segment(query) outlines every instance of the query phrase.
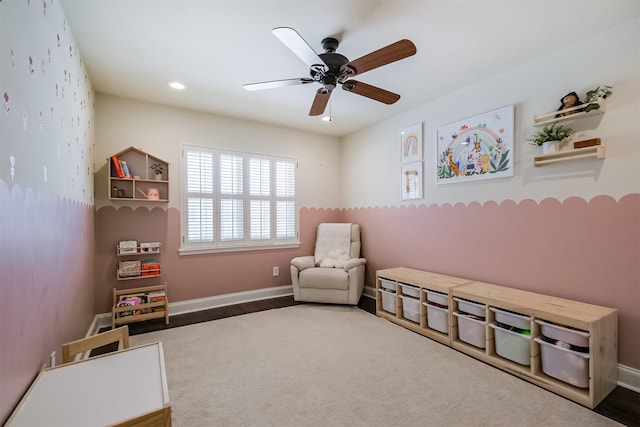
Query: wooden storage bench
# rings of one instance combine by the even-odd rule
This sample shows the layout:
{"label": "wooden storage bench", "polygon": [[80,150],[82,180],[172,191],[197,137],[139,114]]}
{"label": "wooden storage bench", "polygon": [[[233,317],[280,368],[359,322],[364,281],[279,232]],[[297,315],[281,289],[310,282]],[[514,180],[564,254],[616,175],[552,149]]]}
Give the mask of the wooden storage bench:
{"label": "wooden storage bench", "polygon": [[[614,309],[456,277],[400,267],[377,270],[377,315],[444,344],[592,409],[596,406],[617,386],[617,311]],[[448,294],[448,334],[443,333],[428,327],[425,289]],[[565,376],[564,371],[555,368],[556,360],[547,359],[548,365],[543,365],[544,351],[555,351],[559,348],[569,349],[569,353],[577,349],[584,365],[580,373],[584,378],[578,381],[569,374],[561,380],[556,371]],[[420,323],[408,320],[403,316],[402,291],[400,284],[407,284],[420,288]],[[568,343],[555,341],[543,336],[542,331],[545,327],[573,333],[585,340],[581,347],[575,347]],[[397,285],[395,293],[396,314],[385,310],[382,304],[383,287]],[[513,353],[504,353],[505,333],[516,336],[517,351]],[[513,318],[518,327],[506,325],[497,320],[496,315],[502,320]],[[513,351],[513,341],[509,341],[510,345],[509,351]],[[551,375],[544,373],[552,368]]]}

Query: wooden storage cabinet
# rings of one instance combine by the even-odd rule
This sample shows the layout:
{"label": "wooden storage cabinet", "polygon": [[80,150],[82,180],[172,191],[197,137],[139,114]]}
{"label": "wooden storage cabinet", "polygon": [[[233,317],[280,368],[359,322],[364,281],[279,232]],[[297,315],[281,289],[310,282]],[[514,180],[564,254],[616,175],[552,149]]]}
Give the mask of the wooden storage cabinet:
{"label": "wooden storage cabinet", "polygon": [[[113,292],[112,321],[112,329],[118,325],[165,317],[165,324],[169,324],[168,298],[167,289],[167,282],[162,285],[150,286],[118,290],[114,287]],[[164,299],[153,302],[148,302],[133,306],[126,306],[118,307],[118,303],[122,296],[139,294],[152,294],[159,293],[164,293]],[[130,315],[123,315],[129,312],[134,312]]]}
{"label": "wooden storage cabinet", "polygon": [[[112,156],[107,159],[109,171],[108,188],[110,200],[156,202],[164,203],[169,202],[169,163],[134,147],[130,147]],[[126,162],[130,172],[129,176],[120,177],[114,163],[115,159]],[[162,173],[158,174],[152,168],[155,164],[162,169]]]}
{"label": "wooden storage cabinet", "polygon": [[[592,409],[596,406],[617,386],[617,311],[613,309],[496,285],[400,267],[377,271],[376,285],[377,299],[376,309],[377,315],[469,355]],[[542,337],[540,321],[560,325],[581,331],[588,339],[587,379],[583,387],[574,385],[546,374],[543,370],[542,345],[535,340]],[[428,318],[425,305],[421,305],[420,324],[404,319],[400,295],[402,291],[398,283],[404,283],[448,294],[448,335],[428,328]],[[498,354],[496,340],[496,316],[499,311],[510,313],[520,317],[528,316],[529,340],[522,356],[506,358]],[[469,310],[468,306],[476,309],[475,315],[485,314],[480,331],[484,333],[483,343],[474,341],[478,346],[470,343],[469,339],[461,340],[459,318],[454,313]],[[395,298],[396,314],[384,309],[381,296],[383,283],[397,285]],[[421,291],[421,303],[426,299]],[[465,310],[460,310],[461,304]]]}
{"label": "wooden storage cabinet", "polygon": [[[447,334],[429,327],[428,310],[426,305],[427,301],[426,290],[437,292],[447,295],[448,307],[451,307],[452,299],[451,290],[455,287],[472,281],[465,279],[402,267],[377,270],[376,287],[376,311],[378,316],[383,317],[408,329],[445,344],[450,345],[451,341],[451,331],[452,317],[450,309],[447,314]],[[419,288],[420,295],[419,299],[420,307],[419,324],[405,318],[402,299],[403,291],[402,284]],[[396,287],[395,296],[396,313],[385,310],[382,303],[383,291],[383,280],[393,283]]]}
{"label": "wooden storage cabinet", "polygon": [[[485,283],[476,282],[452,289],[453,296],[486,305],[486,349],[481,349],[460,340],[457,318],[452,322],[452,346],[459,350],[590,408],[594,408],[601,401],[615,388],[617,381],[617,311],[613,309]],[[588,387],[584,388],[575,386],[547,375],[542,371],[541,346],[535,341],[535,337],[541,337],[540,326],[536,321],[538,319],[588,332],[589,338]],[[530,316],[530,365],[526,366],[504,358],[496,353],[495,330],[488,326],[495,321],[495,313],[492,307]],[[458,302],[454,299],[452,310],[458,310]]]}

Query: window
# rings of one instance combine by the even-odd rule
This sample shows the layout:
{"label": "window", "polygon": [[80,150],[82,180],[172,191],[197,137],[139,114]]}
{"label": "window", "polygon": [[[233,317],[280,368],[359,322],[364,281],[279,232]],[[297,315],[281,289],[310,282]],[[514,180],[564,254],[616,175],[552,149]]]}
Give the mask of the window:
{"label": "window", "polygon": [[293,159],[248,153],[235,152],[188,146],[183,146],[184,191],[182,225],[182,253],[196,253],[237,250],[248,250],[298,246],[296,177],[297,161]]}

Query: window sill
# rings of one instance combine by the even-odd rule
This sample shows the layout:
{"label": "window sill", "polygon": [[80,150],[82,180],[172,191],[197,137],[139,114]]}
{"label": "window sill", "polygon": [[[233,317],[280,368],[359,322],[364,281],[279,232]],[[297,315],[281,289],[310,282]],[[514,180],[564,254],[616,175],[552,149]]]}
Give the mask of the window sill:
{"label": "window sill", "polygon": [[178,251],[179,255],[184,256],[219,253],[240,252],[250,251],[273,250],[283,249],[300,248],[300,242],[295,243],[278,244],[247,246],[212,248],[180,248]]}

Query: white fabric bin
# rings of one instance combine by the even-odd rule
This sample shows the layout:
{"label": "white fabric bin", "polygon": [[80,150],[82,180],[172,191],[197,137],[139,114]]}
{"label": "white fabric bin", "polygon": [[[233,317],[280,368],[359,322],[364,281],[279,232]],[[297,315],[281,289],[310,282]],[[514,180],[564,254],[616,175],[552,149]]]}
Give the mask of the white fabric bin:
{"label": "white fabric bin", "polygon": [[445,334],[448,334],[448,309],[440,307],[425,302],[423,303],[427,309],[427,323],[429,328],[436,330]]}
{"label": "white fabric bin", "polygon": [[524,334],[503,328],[493,323],[489,324],[489,326],[494,329],[495,337],[495,348],[497,354],[509,360],[528,366],[530,365],[530,335]]}
{"label": "white fabric bin", "polygon": [[377,290],[380,292],[382,301],[382,309],[387,312],[394,314],[398,313],[397,312],[396,303],[396,294],[393,292],[389,292],[381,289]]}
{"label": "white fabric bin", "polygon": [[388,279],[380,278],[381,285],[381,289],[382,288],[386,290],[391,290],[395,292],[397,291],[396,284],[396,282]]}
{"label": "white fabric bin", "polygon": [[399,295],[402,299],[403,315],[405,319],[418,323],[420,322],[420,303],[419,299],[403,295]]}
{"label": "white fabric bin", "polygon": [[409,296],[420,299],[420,288],[415,286],[402,283],[399,283],[400,286],[402,290],[402,294],[408,296]]}
{"label": "white fabric bin", "polygon": [[448,306],[448,295],[444,293],[429,290],[425,289],[424,291],[426,292],[428,301],[444,306]]}
{"label": "white fabric bin", "polygon": [[495,318],[496,322],[497,322],[525,330],[530,330],[531,328],[530,322],[531,318],[530,316],[501,309],[494,307],[488,308],[495,313]]}
{"label": "white fabric bin", "polygon": [[467,314],[458,312],[452,314],[458,318],[458,336],[460,340],[479,348],[486,348],[486,321],[473,318]]}
{"label": "white fabric bin", "polygon": [[546,337],[561,341],[573,345],[581,347],[589,347],[589,333],[586,331],[572,329],[538,319],[534,321],[541,326],[541,333]]}
{"label": "white fabric bin", "polygon": [[579,352],[564,348],[537,337],[534,340],[541,345],[541,357],[542,369],[545,374],[580,388],[589,388],[589,362],[590,354]]}
{"label": "white fabric bin", "polygon": [[485,318],[486,316],[486,305],[479,303],[463,299],[456,297],[453,298],[458,302],[458,311],[465,313],[473,314],[473,315]]}

